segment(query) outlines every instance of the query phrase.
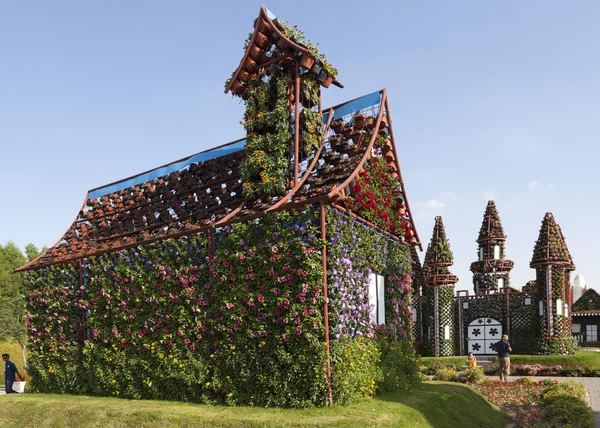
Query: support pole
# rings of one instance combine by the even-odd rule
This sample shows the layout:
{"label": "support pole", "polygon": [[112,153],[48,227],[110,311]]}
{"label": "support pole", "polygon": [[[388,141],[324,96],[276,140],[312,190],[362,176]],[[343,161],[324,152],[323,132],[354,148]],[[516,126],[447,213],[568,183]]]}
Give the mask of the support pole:
{"label": "support pole", "polygon": [[322,250],[323,281],[323,293],[325,298],[324,309],[324,316],[325,338],[327,358],[327,373],[328,397],[329,405],[333,406],[332,391],[332,378],[331,369],[330,346],[329,324],[328,307],[328,294],[327,271],[327,262],[326,229],[325,206],[323,201],[320,202],[320,216],[321,238],[325,243]]}
{"label": "support pole", "polygon": [[295,58],[295,118],[294,129],[295,133],[294,138],[294,171],[293,184],[295,188],[298,182],[299,168],[299,155],[300,133],[300,121],[299,117],[300,113],[299,109],[300,105],[300,77],[299,60]]}

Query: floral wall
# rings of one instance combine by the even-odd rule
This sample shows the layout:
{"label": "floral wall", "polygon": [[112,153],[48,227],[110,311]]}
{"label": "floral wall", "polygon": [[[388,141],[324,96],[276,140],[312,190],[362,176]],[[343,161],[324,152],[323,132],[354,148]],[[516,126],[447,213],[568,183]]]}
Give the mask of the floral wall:
{"label": "floral wall", "polygon": [[[411,271],[408,247],[381,234],[333,207],[327,209],[328,281],[330,304],[330,320],[334,393],[338,391],[338,401],[349,402],[345,397],[339,397],[340,391],[351,396],[371,396],[378,390],[392,390],[396,388],[411,388],[417,381],[417,360],[411,332]],[[370,315],[372,308],[368,301],[369,276],[372,272],[385,277],[385,324],[375,325],[371,322]]]}
{"label": "floral wall", "polygon": [[[302,407],[327,404],[327,346],[325,342],[322,255],[318,210],[299,212],[279,212],[250,223],[233,225],[213,232],[210,249],[206,234],[181,238],[88,259],[80,264],[49,268],[29,273],[28,320],[31,339],[29,368],[35,389],[46,392],[106,395],[140,399],[160,399],[212,403]],[[417,380],[417,364],[410,336],[410,275],[405,248],[332,209],[327,213],[332,344],[331,349],[334,401],[340,405],[373,395],[376,391],[411,387]],[[386,275],[386,325],[375,328],[370,326],[365,291],[369,268]]]}

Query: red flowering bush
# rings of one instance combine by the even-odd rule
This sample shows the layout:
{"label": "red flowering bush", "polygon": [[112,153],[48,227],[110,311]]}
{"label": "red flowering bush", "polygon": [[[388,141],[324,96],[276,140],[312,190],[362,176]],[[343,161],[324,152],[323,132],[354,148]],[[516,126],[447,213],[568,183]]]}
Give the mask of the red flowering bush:
{"label": "red flowering bush", "polygon": [[405,228],[403,215],[405,207],[400,197],[401,193],[399,180],[392,177],[393,169],[387,165],[384,158],[376,156],[367,161],[365,169],[357,178],[354,185],[350,188],[351,194],[343,201],[346,206],[361,217],[393,233]]}

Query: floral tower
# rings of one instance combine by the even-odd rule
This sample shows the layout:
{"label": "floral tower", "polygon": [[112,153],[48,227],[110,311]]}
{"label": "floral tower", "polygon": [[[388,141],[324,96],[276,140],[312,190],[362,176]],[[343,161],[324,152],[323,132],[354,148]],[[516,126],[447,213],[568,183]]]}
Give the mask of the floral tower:
{"label": "floral tower", "polygon": [[425,312],[427,351],[428,355],[439,356],[447,356],[454,355],[454,316],[453,312],[454,288],[458,278],[447,269],[453,264],[453,258],[441,217],[437,216],[435,220],[435,224],[431,240],[427,249],[424,262],[425,286],[425,295],[426,299]]}
{"label": "floral tower", "polygon": [[561,230],[551,213],[546,213],[542,223],[539,235],[535,245],[530,267],[536,269],[536,292],[539,305],[540,334],[538,351],[547,354],[556,354],[573,353],[576,347],[576,343],[572,336],[569,314],[570,280],[570,274],[575,268]]}
{"label": "floral tower", "polygon": [[470,269],[473,273],[473,278],[474,290],[476,294],[481,294],[487,291],[501,290],[509,285],[509,275],[514,265],[513,261],[505,259],[505,241],[506,237],[504,233],[499,214],[496,208],[494,201],[490,200],[486,208],[483,220],[477,241],[478,245],[478,260],[472,263]]}

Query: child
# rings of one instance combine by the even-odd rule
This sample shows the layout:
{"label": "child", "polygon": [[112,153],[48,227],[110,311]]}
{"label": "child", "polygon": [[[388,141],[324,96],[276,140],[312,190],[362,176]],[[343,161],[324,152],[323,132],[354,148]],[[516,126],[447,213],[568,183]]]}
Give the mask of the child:
{"label": "child", "polygon": [[476,358],[471,351],[470,353],[469,351],[467,364],[468,368],[476,368],[477,366],[477,362]]}

